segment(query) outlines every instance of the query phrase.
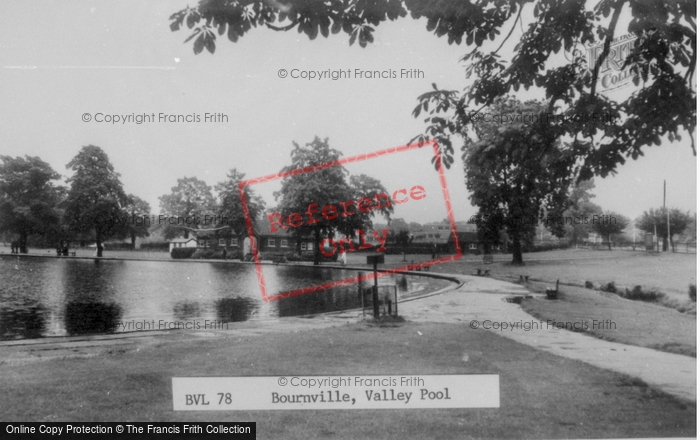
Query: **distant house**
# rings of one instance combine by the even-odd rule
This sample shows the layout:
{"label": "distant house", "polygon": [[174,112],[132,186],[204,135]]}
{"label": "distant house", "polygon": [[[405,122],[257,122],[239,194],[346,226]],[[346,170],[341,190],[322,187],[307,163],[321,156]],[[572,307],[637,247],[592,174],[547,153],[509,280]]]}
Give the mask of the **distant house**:
{"label": "distant house", "polygon": [[169,241],[169,249],[170,253],[175,248],[189,247],[188,248],[196,247],[198,241],[194,238],[190,237],[191,238],[176,238]]}
{"label": "distant house", "polygon": [[257,222],[254,228],[259,245],[258,250],[262,252],[287,253],[296,253],[298,248],[303,254],[314,254],[314,241],[313,237],[296,238],[292,236],[291,232],[278,229],[273,232],[268,218],[264,217],[263,219]]}
{"label": "distant house", "polygon": [[[188,239],[179,238],[170,241],[170,249],[177,247],[196,247],[202,249],[210,249],[216,251],[226,249],[229,258],[242,258],[252,252],[248,231],[239,232],[226,230],[201,230],[192,232],[193,237]],[[297,242],[299,242],[301,253],[313,253],[313,238],[298,239],[293,237],[291,232],[282,230],[271,232],[271,227],[268,218],[256,222],[254,228],[255,236],[259,252],[270,252],[284,254],[297,252]]]}
{"label": "distant house", "polygon": [[[441,246],[446,246],[450,252],[456,252],[451,225],[443,223],[424,224],[422,230],[412,232],[413,238],[412,243],[423,244],[435,244]],[[483,253],[483,244],[479,242],[477,231],[476,224],[461,222],[455,224],[457,232],[458,240],[461,249],[463,253]],[[499,246],[493,246],[492,250],[499,250]]]}
{"label": "distant house", "polygon": [[193,234],[196,239],[196,247],[202,249],[221,250],[225,249],[232,258],[236,258],[242,251],[243,239],[239,234],[233,233],[229,230],[201,230],[199,231],[194,231]]}

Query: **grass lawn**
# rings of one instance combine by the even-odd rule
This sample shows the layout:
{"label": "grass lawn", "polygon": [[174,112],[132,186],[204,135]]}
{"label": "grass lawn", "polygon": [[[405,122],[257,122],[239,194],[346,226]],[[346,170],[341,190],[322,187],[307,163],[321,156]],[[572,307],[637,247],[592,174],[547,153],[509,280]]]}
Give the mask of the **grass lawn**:
{"label": "grass lawn", "polygon": [[[492,275],[497,278],[517,280],[519,274],[528,274],[533,279],[553,282],[557,279],[566,284],[584,286],[586,281],[592,282],[596,288],[613,280],[618,287],[627,287],[631,289],[636,285],[640,285],[646,289],[657,289],[671,297],[684,301],[688,300],[688,285],[696,282],[696,254],[672,254],[668,253],[648,254],[641,252],[622,251],[572,250],[524,254],[525,266],[514,266],[506,262],[496,262],[490,266]],[[483,266],[479,263],[451,262],[435,266],[436,272],[474,274],[476,266]],[[538,257],[546,261],[527,261]]]}
{"label": "grass lawn", "polygon": [[[555,280],[560,279],[560,299],[553,301],[534,299],[524,301],[521,305],[525,311],[542,320],[553,320],[559,322],[588,322],[588,333],[607,340],[696,357],[697,348],[695,305],[688,297],[687,286],[690,281],[694,281],[696,259],[694,255],[680,254],[648,254],[620,251],[568,250],[526,254],[530,259],[539,254],[543,259],[555,258],[551,261],[526,261],[525,266],[514,266],[503,261],[488,265],[494,278],[517,283],[520,274],[528,274],[532,281],[525,286],[533,292],[544,293],[546,287],[554,287]],[[592,281],[596,287],[613,280],[619,288],[628,286],[641,285],[647,288],[655,288],[666,294],[665,303],[674,307],[682,306],[692,313],[681,313],[674,309],[657,304],[625,299],[613,294],[582,288],[586,281]],[[475,274],[475,268],[485,265],[471,262],[454,262],[435,266],[434,272],[470,274]],[[602,321],[610,320],[616,323],[616,328],[593,328],[592,320]],[[613,258],[581,259],[586,255],[612,256]]]}
{"label": "grass lawn", "polygon": [[[560,286],[558,299],[554,301],[541,298],[525,299],[520,306],[530,314],[544,321],[553,320],[560,322],[587,322],[589,327],[586,332],[607,340],[696,357],[696,316],[683,313],[658,305],[624,299],[615,294],[602,292],[571,286]],[[545,283],[529,283],[527,287],[533,291],[540,293],[544,292]],[[616,326],[603,326],[593,327],[593,320],[602,321],[611,320]]]}
{"label": "grass lawn", "polygon": [[[303,439],[312,438],[399,438],[548,438],[696,436],[696,406],[650,389],[643,382],[579,362],[551,355],[485,331],[475,331],[462,324],[425,324],[408,322],[391,327],[378,327],[360,323],[325,330],[243,337],[224,337],[165,343],[138,350],[115,352],[88,358],[0,365],[1,421],[257,421],[259,438]],[[319,375],[422,374],[469,374],[500,374],[501,407],[497,409],[475,409],[304,411],[172,412],[171,380],[173,376]]]}

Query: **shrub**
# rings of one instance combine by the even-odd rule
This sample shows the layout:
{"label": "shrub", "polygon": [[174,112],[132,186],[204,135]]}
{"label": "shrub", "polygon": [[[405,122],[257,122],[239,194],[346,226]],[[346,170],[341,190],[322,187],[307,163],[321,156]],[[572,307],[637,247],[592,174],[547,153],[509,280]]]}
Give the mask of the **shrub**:
{"label": "shrub", "polygon": [[184,247],[186,248],[173,248],[171,252],[170,251],[171,257],[171,258],[176,259],[186,259],[191,258],[197,249],[198,248],[188,248]]}
{"label": "shrub", "polygon": [[285,255],[287,261],[292,262],[298,262],[303,261],[301,256],[299,254],[293,253],[289,253]]}
{"label": "shrub", "polygon": [[593,283],[589,281],[585,281],[585,288],[590,289],[594,289],[594,287]]}
{"label": "shrub", "polygon": [[538,252],[542,252],[561,249],[567,249],[571,246],[569,242],[552,242],[548,243],[543,243],[535,245],[527,245],[523,246],[523,252],[529,252],[527,253]]}
{"label": "shrub", "polygon": [[104,243],[105,249],[112,250],[132,250],[133,248],[131,243],[117,242],[107,242],[109,243]]}
{"label": "shrub", "polygon": [[[304,253],[300,255],[292,252],[292,253],[283,254],[287,261],[292,262],[314,262],[314,253]],[[278,252],[260,252],[260,260],[272,260],[277,258],[283,255]],[[327,257],[322,254],[320,256],[320,262],[334,262],[338,260],[338,253],[336,252],[333,256]]]}
{"label": "shrub", "polygon": [[696,285],[694,284],[690,284],[689,287],[689,295],[690,299],[694,302],[696,302]]}
{"label": "shrub", "polygon": [[149,251],[167,251],[169,248],[169,243],[167,242],[149,242],[147,243],[141,243],[140,248],[140,250]]}
{"label": "shrub", "polygon": [[[404,247],[394,244],[388,243],[384,254],[402,254],[404,251],[406,255],[415,254],[432,254],[434,250],[433,245],[429,243],[412,243]],[[437,253],[444,255],[452,252],[447,244],[443,243],[437,245]],[[467,244],[461,246],[464,253],[470,252],[473,253],[473,250],[469,251]],[[372,246],[374,247],[368,251],[375,251],[378,246]]]}
{"label": "shrub", "polygon": [[615,285],[614,281],[612,281],[608,283],[601,286],[600,290],[604,292],[615,293],[617,293],[617,289]]}
{"label": "shrub", "polygon": [[211,259],[214,257],[215,253],[212,249],[208,249],[204,248],[206,249],[196,249],[196,252],[193,253],[191,257],[193,259]]}
{"label": "shrub", "polygon": [[642,290],[641,286],[637,285],[630,291],[629,289],[625,289],[625,292],[620,294],[623,298],[632,300],[636,300],[648,302],[655,302],[660,300],[664,298],[665,294],[652,289],[653,290],[646,291]]}

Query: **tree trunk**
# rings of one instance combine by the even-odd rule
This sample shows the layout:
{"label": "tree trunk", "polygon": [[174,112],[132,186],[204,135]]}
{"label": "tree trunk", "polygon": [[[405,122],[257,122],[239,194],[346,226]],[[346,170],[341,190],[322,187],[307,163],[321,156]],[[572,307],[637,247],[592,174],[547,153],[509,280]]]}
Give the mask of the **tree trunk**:
{"label": "tree trunk", "polygon": [[522,256],[522,251],[520,239],[519,234],[512,237],[513,241],[513,245],[512,264],[515,265],[522,265],[524,264]]}
{"label": "tree trunk", "polygon": [[97,257],[102,257],[103,250],[102,243],[102,237],[100,231],[98,231],[100,230],[96,231],[96,243]]}
{"label": "tree trunk", "polygon": [[314,234],[314,265],[319,265],[320,261],[320,231],[319,229],[315,229]]}
{"label": "tree trunk", "polygon": [[666,236],[664,236],[663,239],[663,250],[664,252],[668,251],[668,241]]}
{"label": "tree trunk", "polygon": [[131,246],[132,250],[134,250],[136,249],[135,244],[136,240],[136,236],[135,233],[132,232],[131,235]]}
{"label": "tree trunk", "polygon": [[611,248],[611,235],[609,235],[608,238],[608,246],[609,250],[613,250]]}
{"label": "tree trunk", "polygon": [[19,252],[24,254],[28,254],[27,241],[28,236],[27,232],[20,232],[19,245]]}

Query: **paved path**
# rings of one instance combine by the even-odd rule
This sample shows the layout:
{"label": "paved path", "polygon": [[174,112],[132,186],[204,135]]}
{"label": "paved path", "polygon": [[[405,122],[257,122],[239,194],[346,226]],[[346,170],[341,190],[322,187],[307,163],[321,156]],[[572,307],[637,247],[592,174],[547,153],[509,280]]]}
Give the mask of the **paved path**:
{"label": "paved path", "polygon": [[[505,302],[504,298],[513,296],[530,294],[523,286],[483,277],[452,275],[464,281],[464,285],[458,289],[442,294],[400,304],[399,308],[401,315],[412,321],[453,323],[458,322],[468,323],[472,328],[478,326],[474,331],[491,331],[508,338],[560,356],[585,362],[595,366],[640,378],[648,384],[675,396],[696,402],[696,358],[673,354],[650,349],[606,341],[581,333],[549,327],[545,323],[535,326],[541,322],[522,310],[518,304]],[[496,329],[486,330],[482,327],[497,327],[492,322],[520,324],[520,326],[504,330]],[[530,323],[531,330],[525,331],[523,323]]]}

